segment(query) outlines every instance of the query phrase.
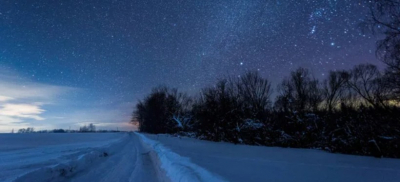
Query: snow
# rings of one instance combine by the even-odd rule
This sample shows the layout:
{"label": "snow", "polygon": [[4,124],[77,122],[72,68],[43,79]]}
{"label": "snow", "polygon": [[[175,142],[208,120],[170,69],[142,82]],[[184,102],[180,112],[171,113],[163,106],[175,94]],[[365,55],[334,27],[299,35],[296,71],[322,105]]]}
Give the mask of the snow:
{"label": "snow", "polygon": [[71,181],[75,182],[94,181],[162,181],[166,182],[185,181],[195,182],[200,181],[214,182],[225,181],[274,181],[281,182],[292,181],[301,182],[324,181],[333,182],[337,181],[368,182],[392,182],[400,180],[400,159],[377,158],[327,153],[319,150],[237,145],[227,143],[206,141],[183,137],[174,137],[170,135],[156,135],[133,133],[67,133],[63,134],[41,133],[34,134],[0,134],[0,181]]}
{"label": "snow", "polygon": [[158,164],[166,174],[167,178],[174,182],[182,181],[185,182],[221,182],[225,181],[220,177],[193,163],[188,158],[180,156],[162,145],[161,143],[154,140],[148,138],[142,134],[136,133],[139,137],[140,136],[144,144],[147,145],[149,152],[154,155],[153,161],[158,163]]}
{"label": "snow", "polygon": [[70,162],[74,158],[82,160],[85,155],[90,156],[98,155],[100,149],[108,146],[122,139],[126,135],[118,133],[105,133],[97,134],[89,133],[85,134],[77,133],[32,133],[30,134],[0,134],[0,181],[11,181],[17,178],[42,168],[47,167],[55,167],[61,164]]}
{"label": "snow", "polygon": [[[235,182],[248,181],[264,181],[287,182],[291,181],[302,182],[322,181],[333,182],[351,181],[354,182],[397,182],[400,178],[400,159],[375,158],[371,157],[338,154],[334,154],[318,150],[306,149],[297,149],[240,145],[236,145],[228,143],[204,141],[191,138],[179,138],[168,135],[155,135],[145,134],[146,138],[150,139],[153,147],[162,146],[159,150],[159,155],[166,158],[165,160],[176,161],[173,157],[168,158],[168,153],[176,153],[180,158],[184,157],[184,164],[188,161],[193,162],[196,167],[200,167],[219,176],[229,181]],[[166,169],[172,166],[166,165]]]}
{"label": "snow", "polygon": [[111,152],[109,157],[95,165],[91,165],[91,166],[87,171],[75,176],[75,177],[70,180],[72,182],[85,182],[89,181],[104,182],[114,182],[119,181],[124,182],[133,181],[131,182],[143,181],[147,181],[151,182],[156,181],[162,181],[161,177],[157,175],[152,162],[148,153],[140,143],[139,138],[135,134],[131,133],[126,142],[122,143],[124,146],[117,147],[112,149],[117,150],[115,153]]}

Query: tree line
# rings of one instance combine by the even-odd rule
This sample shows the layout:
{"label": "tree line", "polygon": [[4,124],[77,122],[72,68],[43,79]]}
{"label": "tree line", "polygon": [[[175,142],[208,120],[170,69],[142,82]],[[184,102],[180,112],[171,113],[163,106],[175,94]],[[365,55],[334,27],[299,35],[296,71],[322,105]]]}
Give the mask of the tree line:
{"label": "tree line", "polygon": [[364,23],[369,30],[382,34],[386,37],[377,43],[377,57],[387,65],[386,69],[382,72],[375,66],[371,64],[359,64],[348,70],[330,71],[326,79],[321,81],[313,77],[311,72],[305,68],[299,68],[291,72],[276,88],[276,98],[270,99],[273,92],[270,81],[262,76],[256,71],[250,71],[239,77],[230,77],[218,80],[213,86],[202,89],[196,97],[190,97],[186,94],[175,89],[162,86],[156,87],[142,100],[138,102],[133,113],[132,123],[138,123],[139,131],[151,133],[164,133],[188,135],[207,140],[257,145],[305,148],[315,148],[334,152],[382,157],[400,157],[400,8],[400,0],[374,0],[371,5],[371,16]]}
{"label": "tree line", "polygon": [[299,68],[293,72],[278,85],[275,103],[271,99],[272,89],[269,81],[256,72],[249,72],[238,78],[220,79],[214,86],[202,89],[198,97],[188,97],[185,93],[166,87],[157,87],[143,100],[138,103],[134,112],[132,122],[138,122],[140,131],[151,133],[177,133],[195,136],[201,139],[258,145],[309,148],[317,148],[335,152],[368,155],[395,157],[400,157],[400,112],[398,96],[385,82],[385,75],[381,75],[379,71],[374,65],[359,65],[348,71],[331,71],[326,79],[321,82],[311,76],[310,72],[304,68]]}
{"label": "tree line", "polygon": [[[36,130],[32,127],[30,127],[18,129],[17,133],[96,133],[115,132],[120,132],[117,130],[100,130],[96,129],[96,126],[92,123],[88,124],[90,125],[85,125],[79,128],[79,130],[67,129],[58,129],[46,130],[42,130],[34,131]],[[14,133],[14,129],[12,129],[11,133]]]}

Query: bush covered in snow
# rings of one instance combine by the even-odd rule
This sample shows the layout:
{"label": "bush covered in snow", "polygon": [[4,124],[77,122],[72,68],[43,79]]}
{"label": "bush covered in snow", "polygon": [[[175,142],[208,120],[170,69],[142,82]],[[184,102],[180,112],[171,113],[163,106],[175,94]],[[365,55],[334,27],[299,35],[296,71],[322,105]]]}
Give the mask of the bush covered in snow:
{"label": "bush covered in snow", "polygon": [[179,131],[185,131],[189,130],[191,122],[191,116],[189,113],[191,100],[184,94],[177,91],[177,89],[171,89],[167,87],[161,86],[153,89],[150,95],[136,105],[136,109],[133,114],[132,122],[138,122],[140,131],[151,133],[175,133]]}
{"label": "bush covered in snow", "polygon": [[258,132],[253,132],[260,130],[264,127],[263,121],[266,117],[271,107],[271,103],[270,98],[271,90],[269,81],[263,78],[256,72],[248,72],[243,76],[235,79],[233,78],[221,80],[213,87],[203,89],[200,96],[197,100],[193,107],[193,112],[196,132],[200,138],[216,141],[228,141],[236,143],[249,143],[256,144],[260,142],[255,140],[258,138],[262,140]]}

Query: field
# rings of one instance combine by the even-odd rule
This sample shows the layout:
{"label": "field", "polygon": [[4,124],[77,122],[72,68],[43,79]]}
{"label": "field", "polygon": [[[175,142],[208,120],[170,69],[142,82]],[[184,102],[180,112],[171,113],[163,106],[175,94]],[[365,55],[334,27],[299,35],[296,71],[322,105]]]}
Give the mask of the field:
{"label": "field", "polygon": [[[104,163],[115,154],[115,156],[124,156],[118,153],[123,150],[125,145],[129,144],[130,137],[125,133],[67,133],[63,134],[49,133],[35,133],[31,134],[0,134],[0,181],[13,181],[11,180],[24,181],[46,181],[50,180],[59,181],[62,179],[74,180],[78,177],[75,173],[80,173],[79,178],[91,170],[95,164]],[[129,150],[135,151],[134,146],[129,145]]]}
{"label": "field", "polygon": [[37,133],[33,134],[0,134],[0,181],[114,181],[208,181],[280,181],[284,182],[295,181],[325,181],[334,182],[338,181],[367,182],[394,182],[400,180],[400,160],[394,159],[335,154],[313,149],[297,149],[240,145],[236,145],[228,143],[203,141],[191,138],[174,137],[169,135],[156,135],[133,133],[68,133],[62,134]]}

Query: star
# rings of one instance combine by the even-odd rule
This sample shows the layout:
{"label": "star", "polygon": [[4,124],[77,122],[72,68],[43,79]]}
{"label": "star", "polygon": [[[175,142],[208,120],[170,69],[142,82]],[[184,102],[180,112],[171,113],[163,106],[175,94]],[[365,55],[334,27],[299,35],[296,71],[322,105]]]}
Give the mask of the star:
{"label": "star", "polygon": [[[116,3],[105,3],[99,0],[88,1],[64,1],[60,3],[51,3],[44,1],[26,1],[17,3],[6,0],[0,2],[0,7],[8,7],[7,11],[1,10],[2,26],[0,40],[0,68],[4,67],[26,80],[45,85],[59,86],[67,90],[63,99],[71,102],[57,108],[46,108],[45,114],[56,115],[62,111],[69,113],[87,112],[88,108],[99,107],[105,112],[120,107],[129,108],[129,115],[133,106],[140,99],[146,96],[153,87],[164,85],[194,94],[227,74],[234,75],[243,75],[246,70],[256,70],[273,84],[273,89],[294,69],[301,66],[312,70],[317,79],[323,79],[327,70],[338,70],[347,69],[356,64],[369,62],[381,64],[374,55],[376,38],[360,31],[359,25],[365,18],[369,11],[368,2],[351,0],[335,1],[305,1],[291,0],[275,2],[257,1],[206,1],[202,2],[190,1],[179,3],[173,0],[154,1],[140,0],[133,1],[121,0]],[[127,120],[119,112],[117,121]]]}

